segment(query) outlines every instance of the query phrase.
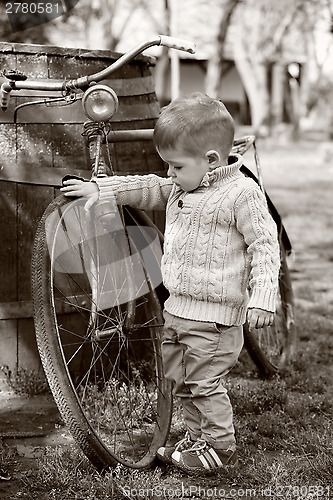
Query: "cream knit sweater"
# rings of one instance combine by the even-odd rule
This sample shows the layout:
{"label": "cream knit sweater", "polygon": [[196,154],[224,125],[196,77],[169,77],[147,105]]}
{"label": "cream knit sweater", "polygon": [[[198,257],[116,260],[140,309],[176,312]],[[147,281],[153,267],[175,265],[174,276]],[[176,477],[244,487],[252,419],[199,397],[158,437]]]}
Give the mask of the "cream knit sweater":
{"label": "cream knit sweater", "polygon": [[126,204],[149,210],[166,209],[166,223],[163,258],[161,266],[163,281],[170,294],[165,304],[165,310],[177,316],[194,320],[215,322],[227,325],[241,325],[245,322],[247,306],[274,312],[280,262],[277,228],[267,208],[265,197],[255,182],[241,173],[239,169],[243,160],[238,154],[230,157],[228,166],[219,167],[205,175],[199,187],[192,192],[185,192],[168,179],[152,174],[145,175],[119,176],[97,179],[101,199],[115,196],[118,204]]}

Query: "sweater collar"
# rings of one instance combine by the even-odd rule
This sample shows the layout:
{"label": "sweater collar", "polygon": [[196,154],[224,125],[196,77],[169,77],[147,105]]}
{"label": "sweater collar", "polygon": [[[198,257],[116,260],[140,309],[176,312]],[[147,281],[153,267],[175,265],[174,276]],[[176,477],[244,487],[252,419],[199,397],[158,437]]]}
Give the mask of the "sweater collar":
{"label": "sweater collar", "polygon": [[228,157],[228,165],[218,167],[213,170],[206,173],[201,181],[199,187],[203,186],[204,187],[209,187],[213,183],[219,180],[225,180],[232,177],[236,174],[237,175],[241,166],[243,162],[242,156],[238,154],[234,154]]}

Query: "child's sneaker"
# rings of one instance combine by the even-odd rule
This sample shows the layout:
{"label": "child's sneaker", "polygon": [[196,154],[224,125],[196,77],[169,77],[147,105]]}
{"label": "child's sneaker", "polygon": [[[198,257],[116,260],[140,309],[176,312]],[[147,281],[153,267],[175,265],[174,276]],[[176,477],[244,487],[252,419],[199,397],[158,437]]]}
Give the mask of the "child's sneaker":
{"label": "child's sneaker", "polygon": [[157,456],[159,460],[166,464],[172,464],[172,461],[171,456],[175,451],[179,451],[180,452],[192,447],[196,441],[192,441],[190,438],[189,432],[187,431],[184,438],[177,442],[173,445],[168,445],[164,447],[160,447],[157,451]]}
{"label": "child's sneaker", "polygon": [[192,447],[184,451],[175,450],[171,457],[173,464],[187,473],[202,474],[210,474],[225,469],[226,466],[237,464],[237,454],[235,446],[232,445],[226,450],[215,449],[209,444],[206,441],[199,439]]}

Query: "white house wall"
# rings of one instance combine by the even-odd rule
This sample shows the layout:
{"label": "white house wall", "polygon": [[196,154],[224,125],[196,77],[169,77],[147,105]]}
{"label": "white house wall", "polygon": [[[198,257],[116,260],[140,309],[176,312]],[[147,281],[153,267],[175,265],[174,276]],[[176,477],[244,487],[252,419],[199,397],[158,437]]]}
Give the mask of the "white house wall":
{"label": "white house wall", "polygon": [[[200,62],[193,63],[181,62],[180,65],[180,94],[183,95],[197,91],[205,91],[205,79],[206,75]],[[223,79],[221,86],[219,98],[220,98],[225,102],[236,102],[241,105],[244,101],[244,91],[237,71],[235,66],[228,71]],[[168,93],[167,97],[170,99],[171,92],[170,91],[170,76],[169,74],[168,83]]]}

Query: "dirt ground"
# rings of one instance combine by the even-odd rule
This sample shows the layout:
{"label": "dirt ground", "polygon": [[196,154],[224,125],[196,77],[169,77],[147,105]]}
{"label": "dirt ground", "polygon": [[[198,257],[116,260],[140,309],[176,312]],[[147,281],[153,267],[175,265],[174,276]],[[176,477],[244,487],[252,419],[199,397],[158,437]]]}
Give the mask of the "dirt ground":
{"label": "dirt ground", "polygon": [[53,446],[65,446],[72,443],[72,439],[61,423],[60,415],[51,395],[47,394],[27,398],[14,394],[2,380],[0,386],[0,446],[5,445],[13,450],[13,458],[6,469],[10,477],[8,481],[0,480],[0,499],[8,499],[15,496],[19,499],[20,493],[21,481],[24,475],[37,468],[37,459],[43,454],[46,447]]}

